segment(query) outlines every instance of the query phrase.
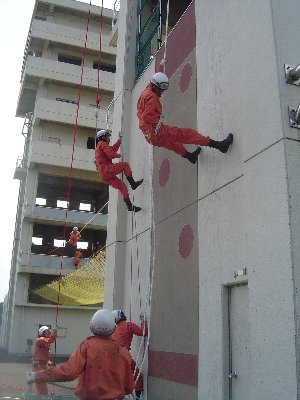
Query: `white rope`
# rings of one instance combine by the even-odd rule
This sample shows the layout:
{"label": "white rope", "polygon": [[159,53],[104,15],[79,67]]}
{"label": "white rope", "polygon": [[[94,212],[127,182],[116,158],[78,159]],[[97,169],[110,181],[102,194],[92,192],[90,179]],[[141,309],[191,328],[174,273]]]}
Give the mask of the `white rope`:
{"label": "white rope", "polygon": [[93,217],[84,225],[80,231],[80,234],[86,226],[95,218],[96,218],[97,215],[108,205],[108,201],[107,201]]}
{"label": "white rope", "polygon": [[167,10],[166,21],[165,38],[165,42],[164,55],[164,59],[166,59],[167,47],[168,28],[169,20],[169,0],[168,0],[167,5]]}

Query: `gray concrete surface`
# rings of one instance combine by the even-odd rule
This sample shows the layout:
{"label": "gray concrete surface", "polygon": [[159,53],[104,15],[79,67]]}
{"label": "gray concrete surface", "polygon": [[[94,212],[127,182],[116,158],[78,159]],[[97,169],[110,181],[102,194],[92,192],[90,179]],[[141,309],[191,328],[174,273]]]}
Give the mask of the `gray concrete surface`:
{"label": "gray concrete surface", "polygon": [[[9,399],[17,399],[21,398],[21,394],[27,392],[28,388],[26,381],[26,372],[31,371],[31,366],[30,362],[0,362],[0,399],[4,398]],[[54,390],[55,395],[73,395],[73,390],[63,388],[59,387],[49,384],[49,394]],[[72,382],[61,383],[63,384],[61,385],[72,388],[75,388],[77,382]]]}

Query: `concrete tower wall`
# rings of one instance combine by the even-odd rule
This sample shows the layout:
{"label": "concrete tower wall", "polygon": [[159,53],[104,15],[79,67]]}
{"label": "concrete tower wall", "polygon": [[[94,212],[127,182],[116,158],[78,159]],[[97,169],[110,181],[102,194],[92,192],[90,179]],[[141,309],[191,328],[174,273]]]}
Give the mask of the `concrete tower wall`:
{"label": "concrete tower wall", "polygon": [[[144,209],[133,219],[116,193],[112,193],[109,215],[106,302],[108,306],[122,308],[137,322],[139,313],[146,306],[147,295],[152,294],[148,364],[144,364],[143,373],[148,376],[145,389],[150,400],[209,399],[240,400],[298,398],[298,330],[300,244],[299,163],[299,130],[289,127],[288,106],[298,107],[300,87],[286,84],[283,64],[298,65],[300,59],[298,18],[300,11],[300,2],[260,1],[211,1],[205,0],[191,5],[168,38],[166,72],[170,79],[170,88],[162,97],[166,124],[193,128],[220,141],[230,132],[234,133],[234,144],[226,156],[211,148],[203,148],[197,166],[162,148],[154,148],[153,158],[154,172],[152,181],[150,172],[149,147],[139,130],[136,115],[136,105],[140,94],[149,81],[163,53],[163,48],[132,88],[132,64],[123,63],[117,73],[116,82],[124,81],[117,94],[125,88],[126,95],[115,106],[118,121],[117,130],[122,130],[125,159],[129,161],[137,178],[144,177],[144,183],[134,194],[134,202]],[[125,38],[130,38],[130,50],[134,49],[135,26],[129,17],[130,11],[125,5],[120,12],[117,64],[127,57]],[[155,248],[151,248],[151,189],[152,182],[154,194]],[[153,290],[149,292],[151,254],[155,256]]]}

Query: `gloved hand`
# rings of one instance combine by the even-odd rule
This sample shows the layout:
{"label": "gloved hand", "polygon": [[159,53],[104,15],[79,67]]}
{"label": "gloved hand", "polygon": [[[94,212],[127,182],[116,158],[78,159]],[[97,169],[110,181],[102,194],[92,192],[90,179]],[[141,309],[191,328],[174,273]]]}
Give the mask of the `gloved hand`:
{"label": "gloved hand", "polygon": [[164,66],[163,67],[165,66],[167,62],[166,59],[163,58],[160,62],[160,66]]}
{"label": "gloved hand", "polygon": [[27,372],[26,375],[26,380],[27,384],[32,384],[35,380],[36,373],[34,372]]}
{"label": "gloved hand", "polygon": [[146,321],[147,320],[147,316],[145,312],[144,314],[143,311],[140,315],[140,320],[142,321]]}
{"label": "gloved hand", "polygon": [[56,363],[54,362],[48,361],[47,363],[47,367],[50,368],[56,366]]}

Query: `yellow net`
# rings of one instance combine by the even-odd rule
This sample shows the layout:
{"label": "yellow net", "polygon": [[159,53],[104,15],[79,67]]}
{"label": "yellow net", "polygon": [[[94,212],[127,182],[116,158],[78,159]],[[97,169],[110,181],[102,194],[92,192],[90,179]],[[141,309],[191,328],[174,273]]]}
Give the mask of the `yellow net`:
{"label": "yellow net", "polygon": [[[104,301],[104,279],[105,257],[105,251],[101,251],[96,255],[90,259],[83,266],[71,273],[61,278],[60,293],[60,305],[98,305]],[[34,290],[34,293],[52,302],[57,303],[59,287],[59,281],[56,280],[48,284]]]}

